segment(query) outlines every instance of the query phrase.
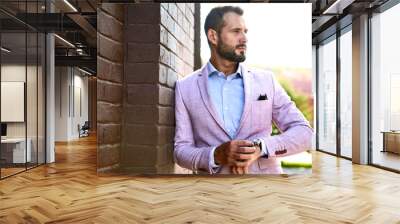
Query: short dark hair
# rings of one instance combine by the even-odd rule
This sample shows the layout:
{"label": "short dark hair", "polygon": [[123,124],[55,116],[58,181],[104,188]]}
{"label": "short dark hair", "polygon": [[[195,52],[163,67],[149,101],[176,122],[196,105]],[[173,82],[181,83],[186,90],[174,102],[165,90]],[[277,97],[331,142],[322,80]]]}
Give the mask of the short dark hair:
{"label": "short dark hair", "polygon": [[204,30],[208,41],[208,39],[207,33],[209,29],[211,29],[215,30],[219,34],[224,24],[223,16],[227,13],[229,12],[233,12],[241,16],[243,15],[243,11],[240,7],[228,6],[224,6],[220,7],[216,7],[211,10],[207,16],[205,20],[204,26]]}

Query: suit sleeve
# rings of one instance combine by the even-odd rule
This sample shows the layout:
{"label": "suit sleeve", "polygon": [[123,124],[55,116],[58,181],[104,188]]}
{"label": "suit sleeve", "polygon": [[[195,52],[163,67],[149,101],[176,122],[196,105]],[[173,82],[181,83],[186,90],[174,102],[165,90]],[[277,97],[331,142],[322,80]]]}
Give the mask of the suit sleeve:
{"label": "suit sleeve", "polygon": [[195,147],[193,132],[190,116],[186,106],[185,106],[180,88],[180,84],[178,80],[175,87],[175,117],[176,125],[174,143],[174,159],[177,164],[182,167],[195,171],[200,170],[208,172],[212,174],[216,172],[216,169],[210,166],[210,157],[211,152],[215,146],[205,147]]}
{"label": "suit sleeve", "polygon": [[313,133],[313,131],[309,123],[290,98],[282,87],[272,75],[272,80],[274,92],[272,114],[273,121],[281,132],[281,134],[273,136],[268,136],[263,138],[265,144],[268,151],[269,157],[278,157],[292,155],[306,150],[311,148],[311,144]]}

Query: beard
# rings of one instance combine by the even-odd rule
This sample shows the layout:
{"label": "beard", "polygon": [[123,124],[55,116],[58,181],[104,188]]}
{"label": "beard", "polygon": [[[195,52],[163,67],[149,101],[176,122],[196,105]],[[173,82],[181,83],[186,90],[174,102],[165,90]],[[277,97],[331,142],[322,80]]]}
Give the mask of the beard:
{"label": "beard", "polygon": [[229,47],[231,46],[226,45],[222,42],[220,38],[219,37],[217,47],[216,49],[218,54],[223,58],[230,61],[235,62],[241,62],[245,61],[246,57],[244,50],[242,53],[238,54],[236,54],[235,49],[241,47],[246,46],[244,45],[238,45],[234,47]]}

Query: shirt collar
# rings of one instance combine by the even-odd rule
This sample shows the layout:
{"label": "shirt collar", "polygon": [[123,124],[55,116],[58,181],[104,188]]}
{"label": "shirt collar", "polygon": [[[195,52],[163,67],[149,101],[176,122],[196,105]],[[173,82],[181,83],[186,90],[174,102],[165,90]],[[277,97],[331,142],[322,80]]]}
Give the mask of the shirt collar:
{"label": "shirt collar", "polygon": [[[208,71],[208,75],[210,76],[216,72],[218,73],[219,71],[214,67],[210,61],[208,61],[207,65]],[[243,77],[240,64],[239,65],[237,68],[236,72],[229,75],[235,74],[237,74],[241,77]]]}

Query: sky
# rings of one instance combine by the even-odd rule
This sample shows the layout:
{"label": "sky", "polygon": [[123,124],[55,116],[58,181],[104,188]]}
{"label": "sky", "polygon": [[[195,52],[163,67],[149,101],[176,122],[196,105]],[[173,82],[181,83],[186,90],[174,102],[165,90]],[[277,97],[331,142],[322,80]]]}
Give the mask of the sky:
{"label": "sky", "polygon": [[311,5],[310,3],[235,3],[228,4],[215,3],[201,3],[201,55],[203,63],[209,60],[210,54],[209,48],[203,28],[205,18],[211,9],[217,6],[228,5],[240,6],[244,11],[243,16],[248,29],[247,38],[248,38],[246,64],[250,66],[269,68],[275,68],[279,67],[290,68],[305,68],[307,69],[312,67],[312,58]]}

